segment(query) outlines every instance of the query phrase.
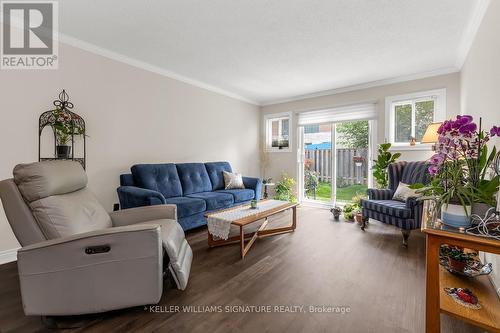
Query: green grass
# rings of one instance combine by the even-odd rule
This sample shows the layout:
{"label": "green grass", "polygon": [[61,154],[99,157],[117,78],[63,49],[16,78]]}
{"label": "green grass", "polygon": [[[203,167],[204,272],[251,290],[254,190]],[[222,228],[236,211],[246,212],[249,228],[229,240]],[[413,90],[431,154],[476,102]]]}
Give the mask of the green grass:
{"label": "green grass", "polygon": [[[348,202],[357,194],[365,194],[367,190],[367,185],[356,184],[346,187],[337,189],[337,201],[343,201]],[[331,201],[331,184],[326,182],[320,182],[318,187],[316,190],[316,200],[327,201]]]}

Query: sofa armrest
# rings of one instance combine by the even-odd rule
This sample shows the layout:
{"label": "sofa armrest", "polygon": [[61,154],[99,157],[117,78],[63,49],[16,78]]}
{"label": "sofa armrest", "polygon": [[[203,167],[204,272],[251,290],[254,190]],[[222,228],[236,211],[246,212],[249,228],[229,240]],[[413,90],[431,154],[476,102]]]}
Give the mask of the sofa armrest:
{"label": "sofa armrest", "polygon": [[252,189],[255,191],[255,197],[256,201],[261,199],[262,191],[262,179],[253,177],[242,177],[245,188]]}
{"label": "sofa armrest", "polygon": [[367,192],[370,200],[391,200],[394,194],[392,190],[388,189],[379,189],[369,188]]}
{"label": "sofa armrest", "polygon": [[406,207],[411,210],[412,210],[412,216],[415,221],[415,227],[420,227],[421,223],[422,216],[423,210],[423,200],[419,200],[418,198],[414,197],[409,197],[406,201]]}
{"label": "sofa armrest", "polygon": [[419,198],[416,197],[408,197],[406,201],[406,207],[410,209],[412,209],[419,205],[423,205],[423,202],[417,199]]}
{"label": "sofa armrest", "polygon": [[163,219],[177,220],[177,206],[171,204],[169,205],[160,205],[148,206],[125,209],[117,211],[111,212],[110,216],[112,220],[113,226],[117,227],[136,224],[137,223]]}
{"label": "sofa armrest", "polygon": [[22,298],[25,315],[74,315],[107,311],[133,306],[158,303],[162,292],[162,264],[163,256],[160,225],[138,225],[123,227],[111,228],[45,241],[21,248],[18,252],[18,267]]}
{"label": "sofa armrest", "polygon": [[164,197],[160,192],[141,188],[133,186],[120,186],[117,190],[121,208],[124,209],[145,206],[159,205],[167,203]]}

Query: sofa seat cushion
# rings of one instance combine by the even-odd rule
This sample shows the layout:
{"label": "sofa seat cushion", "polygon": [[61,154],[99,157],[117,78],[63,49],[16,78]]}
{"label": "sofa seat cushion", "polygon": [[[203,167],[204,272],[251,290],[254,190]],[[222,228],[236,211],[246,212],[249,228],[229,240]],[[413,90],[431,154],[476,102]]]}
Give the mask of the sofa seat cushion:
{"label": "sofa seat cushion", "polygon": [[361,203],[362,208],[372,210],[383,214],[405,219],[412,217],[412,211],[405,206],[407,205],[403,202],[394,200],[362,200]]}
{"label": "sofa seat cushion", "polygon": [[231,194],[234,198],[234,202],[237,203],[243,202],[251,200],[255,198],[255,191],[250,189],[233,189],[229,190],[220,190],[215,192],[220,193],[227,193]]}
{"label": "sofa seat cushion", "polygon": [[228,193],[214,192],[203,192],[187,195],[187,197],[192,198],[196,198],[205,200],[207,208],[207,210],[214,210],[229,207],[234,204],[234,200],[233,195]]}
{"label": "sofa seat cushion", "polygon": [[166,204],[175,204],[177,207],[177,218],[181,218],[193,215],[202,212],[206,211],[207,206],[204,200],[195,198],[181,197],[174,197],[166,199]]}

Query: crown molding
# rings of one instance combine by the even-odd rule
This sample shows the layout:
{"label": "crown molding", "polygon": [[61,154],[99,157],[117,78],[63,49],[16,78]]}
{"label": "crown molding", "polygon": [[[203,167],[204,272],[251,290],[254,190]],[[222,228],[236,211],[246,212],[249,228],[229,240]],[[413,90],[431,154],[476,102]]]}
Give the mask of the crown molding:
{"label": "crown molding", "polygon": [[248,103],[259,106],[259,102],[252,100],[231,92],[197,80],[189,78],[179,74],[172,72],[151,64],[110,50],[65,34],[59,32],[58,41],[73,47],[78,48],[97,55],[101,56],[150,72],[166,77],[203,89],[222,95]]}
{"label": "crown molding", "polygon": [[490,4],[491,0],[479,0],[479,1],[472,13],[472,16],[462,35],[462,40],[459,46],[457,53],[457,61],[456,65],[460,70],[464,64],[468,54],[471,48],[473,43],[482,21],[485,15]]}
{"label": "crown molding", "polygon": [[18,248],[16,248],[12,249],[3,251],[0,251],[0,264],[3,264],[15,261],[17,260],[17,254]]}
{"label": "crown molding", "polygon": [[355,91],[376,87],[426,78],[459,72],[461,70],[456,67],[446,67],[448,68],[443,68],[432,71],[425,72],[402,76],[373,81],[365,83],[327,90],[314,93],[306,94],[288,98],[269,101],[261,104],[261,106],[266,106],[302,100],[311,98],[320,97]]}

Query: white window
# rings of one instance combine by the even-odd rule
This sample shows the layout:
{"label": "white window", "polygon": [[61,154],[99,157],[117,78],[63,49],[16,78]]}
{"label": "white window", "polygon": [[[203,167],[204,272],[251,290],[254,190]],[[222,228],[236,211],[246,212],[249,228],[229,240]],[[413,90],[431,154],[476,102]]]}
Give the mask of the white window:
{"label": "white window", "polygon": [[386,140],[396,146],[409,146],[413,138],[418,146],[427,128],[431,123],[445,120],[446,116],[446,88],[437,90],[427,91],[403,95],[386,97]]}
{"label": "white window", "polygon": [[266,137],[265,146],[265,150],[269,152],[275,151],[290,152],[291,150],[291,137],[290,133],[291,125],[291,113],[284,113],[282,114],[276,114],[266,115],[264,119],[265,121],[265,139]]}

